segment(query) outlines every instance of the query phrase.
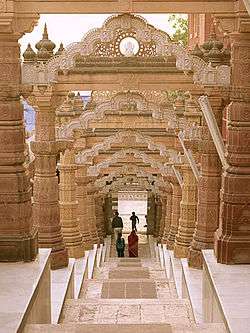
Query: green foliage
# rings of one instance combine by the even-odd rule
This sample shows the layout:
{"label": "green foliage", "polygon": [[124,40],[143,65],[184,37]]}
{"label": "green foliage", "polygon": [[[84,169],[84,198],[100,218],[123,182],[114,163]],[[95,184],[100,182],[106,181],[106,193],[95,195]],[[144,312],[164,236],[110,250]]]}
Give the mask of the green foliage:
{"label": "green foliage", "polygon": [[168,21],[171,25],[174,30],[173,35],[172,33],[171,37],[174,42],[178,42],[185,46],[187,45],[188,41],[188,19],[186,16],[175,14],[171,14],[173,15],[169,15]]}

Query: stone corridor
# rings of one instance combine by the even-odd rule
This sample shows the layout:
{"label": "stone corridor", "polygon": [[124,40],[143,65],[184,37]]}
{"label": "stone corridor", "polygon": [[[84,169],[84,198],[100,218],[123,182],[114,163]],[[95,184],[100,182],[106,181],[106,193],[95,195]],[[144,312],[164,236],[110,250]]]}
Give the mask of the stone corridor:
{"label": "stone corridor", "polygon": [[195,324],[191,308],[188,300],[178,298],[175,287],[174,281],[167,281],[165,271],[160,267],[160,263],[155,256],[153,245],[150,245],[146,235],[140,235],[139,246],[139,258],[128,258],[125,253],[125,258],[116,258],[113,243],[104,264],[94,272],[94,278],[84,282],[82,290],[78,300],[72,299],[66,301],[59,324],[55,325],[27,325],[25,333],[33,333],[37,332],[48,333],[52,332],[91,333],[112,333],[118,330],[122,333],[187,333],[191,332],[214,333],[212,332],[221,333],[225,332],[222,324]]}

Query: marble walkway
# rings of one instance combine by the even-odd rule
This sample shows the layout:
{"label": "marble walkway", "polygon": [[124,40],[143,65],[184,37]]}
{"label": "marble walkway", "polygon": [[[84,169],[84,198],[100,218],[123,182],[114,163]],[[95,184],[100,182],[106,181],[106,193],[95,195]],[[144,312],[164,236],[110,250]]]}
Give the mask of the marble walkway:
{"label": "marble walkway", "polygon": [[30,325],[30,329],[26,333],[35,332],[43,332],[98,333],[185,333],[197,332],[210,333],[216,332],[219,333],[224,333],[223,327],[219,324],[195,324],[190,306],[187,299],[178,299],[174,283],[175,282],[167,281],[165,273],[156,258],[151,258],[149,245],[146,236],[142,236],[140,240],[139,258],[115,258],[114,245],[111,249],[110,258],[106,261],[102,267],[96,270],[93,279],[85,281],[79,299],[75,300],[73,299],[67,300],[62,313],[60,324],[56,325],[47,325],[47,330],[43,325]]}

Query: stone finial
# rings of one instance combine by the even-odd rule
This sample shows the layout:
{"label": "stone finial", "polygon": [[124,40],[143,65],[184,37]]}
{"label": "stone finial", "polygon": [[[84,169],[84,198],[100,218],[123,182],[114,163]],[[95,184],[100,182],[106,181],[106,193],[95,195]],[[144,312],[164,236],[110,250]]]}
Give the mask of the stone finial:
{"label": "stone finial", "polygon": [[36,61],[36,54],[34,50],[32,48],[30,43],[29,43],[26,49],[23,54],[24,62],[32,62]]}
{"label": "stone finial", "polygon": [[203,53],[201,49],[198,44],[196,44],[193,50],[191,50],[190,54],[194,56],[196,56],[200,58],[203,58]]}
{"label": "stone finial", "polygon": [[40,61],[44,62],[48,61],[51,57],[51,55],[47,49],[43,47],[42,48],[38,50],[37,55],[37,60]]}
{"label": "stone finial", "polygon": [[60,43],[60,45],[56,53],[54,54],[57,56],[61,55],[64,50],[64,46],[63,43]]}
{"label": "stone finial", "polygon": [[222,52],[223,46],[223,42],[219,41],[216,34],[214,22],[211,26],[211,31],[208,40],[202,46],[202,47],[204,51],[204,59],[210,62],[214,66],[221,64],[223,59],[223,50]]}
{"label": "stone finial", "polygon": [[82,98],[80,95],[80,92],[78,92],[74,99],[74,110],[77,111],[81,111],[82,113],[83,109],[83,105],[84,106]]}
{"label": "stone finial", "polygon": [[47,26],[45,22],[44,29],[42,38],[38,43],[37,42],[35,46],[38,51],[38,52],[42,50],[40,49],[45,49],[52,58],[53,54],[53,51],[56,46],[50,39],[49,41],[48,35]]}

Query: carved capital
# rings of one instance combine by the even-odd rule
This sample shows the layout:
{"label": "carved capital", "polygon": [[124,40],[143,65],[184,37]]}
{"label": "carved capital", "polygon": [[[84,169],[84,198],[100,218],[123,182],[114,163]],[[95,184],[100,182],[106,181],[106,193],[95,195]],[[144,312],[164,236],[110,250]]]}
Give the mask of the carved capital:
{"label": "carved capital", "polygon": [[26,33],[32,32],[32,31],[37,24],[39,19],[39,15],[37,14],[22,14],[22,17],[17,14],[13,13],[13,10],[11,10],[11,6],[7,5],[5,0],[1,0],[0,3],[0,37],[9,38],[11,34],[12,35],[14,40],[15,38],[16,40],[20,38]]}

